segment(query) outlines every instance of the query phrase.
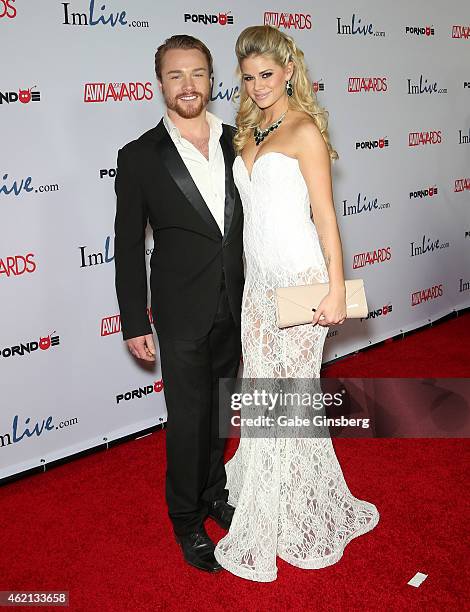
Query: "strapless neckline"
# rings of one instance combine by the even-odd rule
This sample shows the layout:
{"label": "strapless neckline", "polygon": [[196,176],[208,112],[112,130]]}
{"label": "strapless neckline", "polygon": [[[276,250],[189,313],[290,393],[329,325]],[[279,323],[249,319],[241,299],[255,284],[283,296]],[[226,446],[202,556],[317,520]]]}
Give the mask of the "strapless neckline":
{"label": "strapless neckline", "polygon": [[273,151],[268,151],[268,152],[256,158],[252,166],[251,170],[251,174],[249,173],[245,163],[241,156],[242,155],[237,155],[235,159],[239,159],[245,171],[249,181],[251,184],[255,167],[262,159],[270,155],[278,155],[293,161],[298,164],[298,159],[288,155],[281,152]]}

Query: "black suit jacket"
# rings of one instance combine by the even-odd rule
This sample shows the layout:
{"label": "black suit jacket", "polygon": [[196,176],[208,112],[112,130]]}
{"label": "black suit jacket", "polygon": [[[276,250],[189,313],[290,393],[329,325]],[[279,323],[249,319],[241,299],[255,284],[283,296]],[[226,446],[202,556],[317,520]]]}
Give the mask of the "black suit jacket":
{"label": "black suit jacket", "polygon": [[225,161],[225,231],[223,236],[161,120],[158,125],[119,150],[117,174],[115,184],[117,203],[115,222],[115,253],[116,289],[120,309],[123,338],[127,339],[151,333],[151,328],[147,314],[147,282],[145,258],[145,230],[148,219],[153,230],[154,248],[150,263],[151,269],[150,281],[152,314],[157,333],[180,339],[195,339],[208,333],[214,321],[223,274],[234,321],[239,326],[243,286],[242,239],[243,217],[241,203],[233,181],[232,168],[234,153],[232,144],[233,128],[224,124],[221,144]]}

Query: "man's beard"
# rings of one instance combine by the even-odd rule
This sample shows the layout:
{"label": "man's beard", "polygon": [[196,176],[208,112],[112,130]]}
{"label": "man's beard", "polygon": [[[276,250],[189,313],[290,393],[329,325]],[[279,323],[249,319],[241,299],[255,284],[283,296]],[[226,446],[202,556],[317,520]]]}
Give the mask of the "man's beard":
{"label": "man's beard", "polygon": [[[177,113],[181,117],[187,119],[192,119],[200,115],[209,102],[209,94],[204,95],[198,92],[193,92],[190,94],[183,94],[172,99],[167,97],[164,91],[163,92],[165,102],[167,107]],[[190,103],[181,101],[179,98],[189,95],[197,95],[196,99]]]}

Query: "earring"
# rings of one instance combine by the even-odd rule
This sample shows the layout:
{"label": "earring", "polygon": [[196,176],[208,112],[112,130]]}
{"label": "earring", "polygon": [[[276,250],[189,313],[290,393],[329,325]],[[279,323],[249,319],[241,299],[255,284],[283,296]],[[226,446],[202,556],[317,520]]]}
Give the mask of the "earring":
{"label": "earring", "polygon": [[290,80],[286,81],[286,92],[289,97],[291,97],[293,94],[293,87]]}

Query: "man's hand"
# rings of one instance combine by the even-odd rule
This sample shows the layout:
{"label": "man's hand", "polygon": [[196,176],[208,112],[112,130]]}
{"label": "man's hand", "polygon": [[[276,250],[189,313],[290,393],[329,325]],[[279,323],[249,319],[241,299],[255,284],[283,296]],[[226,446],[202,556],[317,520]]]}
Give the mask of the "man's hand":
{"label": "man's hand", "polygon": [[137,358],[148,361],[155,361],[155,357],[156,353],[152,334],[148,334],[148,335],[131,338],[126,341],[128,348],[132,355]]}

